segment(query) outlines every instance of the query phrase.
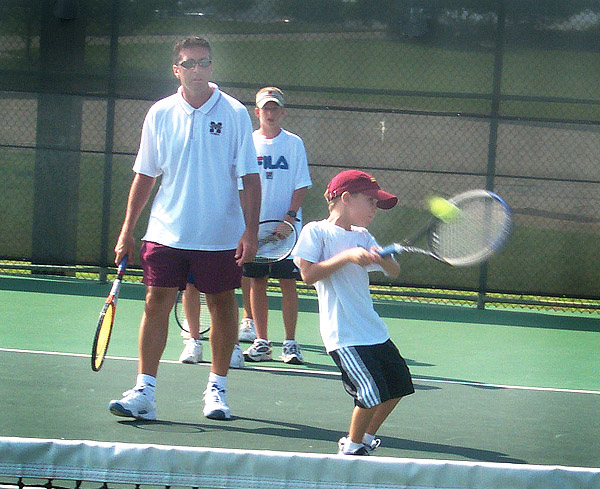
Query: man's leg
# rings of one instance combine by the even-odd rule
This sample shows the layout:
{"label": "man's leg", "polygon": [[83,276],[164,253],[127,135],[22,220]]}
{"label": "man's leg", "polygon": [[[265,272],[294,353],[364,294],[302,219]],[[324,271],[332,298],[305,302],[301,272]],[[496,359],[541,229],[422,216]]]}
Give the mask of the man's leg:
{"label": "man's leg", "polygon": [[211,372],[224,377],[227,376],[230,360],[234,345],[237,341],[238,307],[234,289],[220,293],[214,294],[206,294],[206,299],[211,317],[210,340],[212,359]]}
{"label": "man's leg", "polygon": [[168,317],[176,298],[177,288],[168,288],[148,286],[146,292],[146,302],[139,330],[139,357],[137,378],[135,387],[125,393],[121,400],[112,400],[109,404],[109,411],[116,416],[131,417],[138,419],[151,420],[156,419],[156,407],[155,396],[156,378],[159,362],[166,344],[168,329]]}
{"label": "man's leg", "polygon": [[165,348],[168,334],[168,323],[169,315],[176,299],[177,288],[170,288],[151,286],[147,286],[145,306],[139,330],[139,354],[138,373],[149,375],[156,377],[160,359]]}
{"label": "man's leg", "polygon": [[210,340],[212,356],[211,370],[204,396],[205,403],[203,413],[207,418],[223,420],[230,419],[231,415],[230,409],[226,402],[226,383],[232,352],[237,339],[238,308],[234,290],[213,294],[206,294],[207,303],[211,316]]}

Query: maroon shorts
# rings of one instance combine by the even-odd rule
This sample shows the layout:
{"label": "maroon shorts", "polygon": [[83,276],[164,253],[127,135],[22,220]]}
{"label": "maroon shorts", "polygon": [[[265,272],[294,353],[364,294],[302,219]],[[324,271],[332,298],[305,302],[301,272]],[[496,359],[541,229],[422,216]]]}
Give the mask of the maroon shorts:
{"label": "maroon shorts", "polygon": [[141,264],[143,271],[143,283],[149,286],[168,287],[177,287],[182,290],[186,287],[190,273],[194,276],[194,285],[202,292],[211,294],[239,288],[241,284],[242,268],[238,266],[234,258],[235,250],[213,251],[183,250],[169,247],[153,242],[143,241],[140,253]]}

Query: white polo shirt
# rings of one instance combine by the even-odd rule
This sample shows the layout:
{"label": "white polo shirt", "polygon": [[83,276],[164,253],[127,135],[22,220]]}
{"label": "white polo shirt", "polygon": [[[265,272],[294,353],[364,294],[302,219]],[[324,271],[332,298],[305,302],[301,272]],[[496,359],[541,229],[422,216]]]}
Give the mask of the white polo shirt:
{"label": "white polo shirt", "polygon": [[176,248],[213,251],[235,249],[245,228],[245,224],[238,193],[237,179],[249,173],[257,173],[256,154],[252,138],[252,125],[247,109],[236,99],[220,91],[215,84],[209,83],[215,92],[204,105],[197,109],[188,104],[181,95],[181,86],[177,93],[155,103],[147,113],[143,126],[140,146],[133,168],[135,172],[152,177],[161,177],[160,186],[152,205],[147,229],[143,239]]}

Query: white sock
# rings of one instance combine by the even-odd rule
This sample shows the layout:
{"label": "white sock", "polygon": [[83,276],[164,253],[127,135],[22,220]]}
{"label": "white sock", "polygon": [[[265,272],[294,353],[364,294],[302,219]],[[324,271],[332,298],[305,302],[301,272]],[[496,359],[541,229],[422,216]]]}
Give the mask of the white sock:
{"label": "white sock", "polygon": [[146,395],[152,399],[154,399],[155,395],[156,383],[156,378],[152,376],[144,374],[137,374],[136,384],[134,388],[136,390],[143,390]]}
{"label": "white sock", "polygon": [[208,383],[211,384],[217,384],[218,388],[225,389],[226,387],[227,376],[220,376],[212,372],[209,373]]}

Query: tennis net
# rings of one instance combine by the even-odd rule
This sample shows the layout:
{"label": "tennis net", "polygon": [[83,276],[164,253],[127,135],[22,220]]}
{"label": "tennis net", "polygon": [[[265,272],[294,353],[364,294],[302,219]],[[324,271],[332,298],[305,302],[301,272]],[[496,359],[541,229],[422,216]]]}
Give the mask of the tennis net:
{"label": "tennis net", "polygon": [[173,488],[178,487],[213,489],[440,489],[523,489],[532,487],[550,489],[583,489],[600,487],[600,469],[407,459],[380,457],[346,457],[330,455],[267,451],[233,450],[99,442],[0,437],[0,485],[5,488],[26,488],[33,487],[81,489],[90,488],[114,488],[147,489],[151,487]]}

